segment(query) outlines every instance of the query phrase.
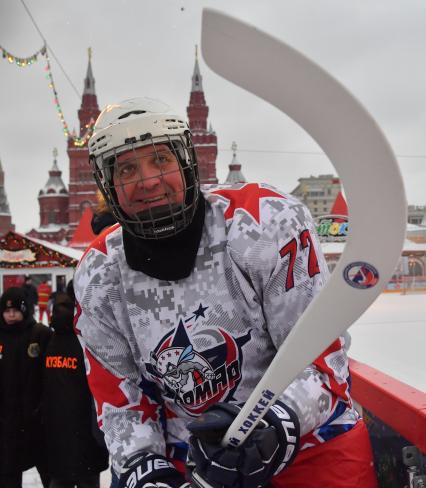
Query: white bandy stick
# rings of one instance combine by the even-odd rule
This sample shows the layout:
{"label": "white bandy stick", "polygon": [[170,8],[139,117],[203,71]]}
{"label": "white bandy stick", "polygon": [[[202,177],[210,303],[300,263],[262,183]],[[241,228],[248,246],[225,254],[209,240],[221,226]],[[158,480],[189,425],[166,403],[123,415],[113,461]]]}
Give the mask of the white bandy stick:
{"label": "white bandy stick", "polygon": [[245,440],[267,409],[303,369],[317,357],[365,311],[387,284],[399,259],[405,235],[407,209],[403,184],[396,160],[388,143],[378,126],[369,114],[345,88],[320,67],[284,43],[238,20],[211,9],[205,9],[203,13],[202,32],[202,51],[205,61],[213,71],[230,81],[267,101],[292,118],[316,140],[337,170],[346,193],[349,211],[350,232],[343,254],[329,281],[319,295],[312,301],[282,345],[268,369],[224,437],[223,444],[237,446]]}

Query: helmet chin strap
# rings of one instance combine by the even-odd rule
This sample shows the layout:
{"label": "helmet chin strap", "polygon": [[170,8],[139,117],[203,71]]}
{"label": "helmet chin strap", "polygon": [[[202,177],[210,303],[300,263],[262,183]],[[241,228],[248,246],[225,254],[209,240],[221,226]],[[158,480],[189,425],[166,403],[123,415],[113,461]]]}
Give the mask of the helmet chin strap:
{"label": "helmet chin strap", "polygon": [[152,237],[163,238],[174,235],[180,230],[185,227],[186,221],[186,213],[187,211],[182,204],[171,204],[169,205],[162,205],[151,208],[138,213],[131,220],[128,224],[136,235],[151,235]]}

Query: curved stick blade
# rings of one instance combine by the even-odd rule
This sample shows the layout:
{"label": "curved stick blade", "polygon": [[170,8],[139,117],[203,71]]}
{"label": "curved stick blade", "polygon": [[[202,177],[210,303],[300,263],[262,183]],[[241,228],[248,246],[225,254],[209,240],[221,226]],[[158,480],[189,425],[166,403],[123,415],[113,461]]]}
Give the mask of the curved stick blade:
{"label": "curved stick blade", "polygon": [[260,409],[266,412],[265,401],[269,406],[305,367],[317,357],[364,312],[386,285],[394,270],[401,253],[406,229],[406,203],[403,183],[395,157],[385,137],[371,116],[343,86],[320,67],[289,46],[249,25],[212,9],[205,9],[203,13],[202,34],[202,52],[205,60],[211,69],[226,79],[269,102],[289,116],[310,134],[322,148],[338,172],[345,190],[349,209],[350,231],[344,252],[329,281],[319,295],[312,301],[282,345],[267,371],[225,436],[223,443],[237,445],[244,441],[256,424],[253,418],[261,419]]}

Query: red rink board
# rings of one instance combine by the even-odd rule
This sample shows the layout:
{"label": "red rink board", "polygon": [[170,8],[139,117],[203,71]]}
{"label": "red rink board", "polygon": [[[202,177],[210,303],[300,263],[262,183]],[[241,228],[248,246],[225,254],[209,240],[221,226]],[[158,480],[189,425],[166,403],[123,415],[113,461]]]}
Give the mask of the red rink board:
{"label": "red rink board", "polygon": [[350,359],[350,368],[352,376],[352,395],[355,400],[383,421],[387,425],[418,447],[421,451],[426,452],[426,393],[416,389],[363,363]]}

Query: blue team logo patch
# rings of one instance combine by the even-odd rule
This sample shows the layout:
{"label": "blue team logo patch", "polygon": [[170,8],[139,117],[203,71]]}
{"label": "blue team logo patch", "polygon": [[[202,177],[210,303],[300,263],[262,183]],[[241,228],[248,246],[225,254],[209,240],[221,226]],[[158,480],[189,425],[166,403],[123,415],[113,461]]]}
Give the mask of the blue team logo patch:
{"label": "blue team logo patch", "polygon": [[[194,327],[194,321],[201,317],[205,318],[204,313],[195,315],[185,320],[180,320],[179,324],[162,338],[152,353],[150,362],[145,364],[147,370],[153,380],[158,383],[163,390],[165,396],[171,400],[190,415],[196,415],[202,412],[210,405],[219,401],[232,400],[234,392],[241,379],[242,353],[242,346],[250,340],[250,331],[239,338],[232,337],[227,331],[218,327],[213,328],[204,326],[200,328]],[[203,312],[208,308],[204,307]]]}
{"label": "blue team logo patch", "polygon": [[366,289],[370,288],[374,286],[378,283],[379,277],[379,273],[377,269],[372,265],[368,263],[364,262],[355,262],[351,263],[345,267],[343,274],[345,281],[351,286],[358,289]]}

